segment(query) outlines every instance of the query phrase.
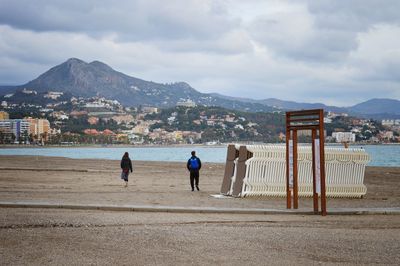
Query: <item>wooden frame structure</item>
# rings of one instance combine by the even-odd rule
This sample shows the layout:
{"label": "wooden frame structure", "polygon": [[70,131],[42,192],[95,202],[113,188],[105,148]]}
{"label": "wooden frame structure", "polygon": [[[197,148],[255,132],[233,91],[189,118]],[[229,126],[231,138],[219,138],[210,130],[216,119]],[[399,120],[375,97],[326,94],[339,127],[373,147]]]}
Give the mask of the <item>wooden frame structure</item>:
{"label": "wooden frame structure", "polygon": [[292,197],[293,199],[293,208],[298,210],[298,164],[297,143],[298,130],[312,130],[312,162],[313,184],[313,201],[314,213],[319,213],[318,200],[318,195],[320,192],[321,202],[321,213],[323,216],[327,215],[326,206],[325,166],[324,130],[324,114],[323,109],[313,109],[311,110],[306,110],[286,112],[286,181],[287,203],[287,208],[291,210],[292,204]]}

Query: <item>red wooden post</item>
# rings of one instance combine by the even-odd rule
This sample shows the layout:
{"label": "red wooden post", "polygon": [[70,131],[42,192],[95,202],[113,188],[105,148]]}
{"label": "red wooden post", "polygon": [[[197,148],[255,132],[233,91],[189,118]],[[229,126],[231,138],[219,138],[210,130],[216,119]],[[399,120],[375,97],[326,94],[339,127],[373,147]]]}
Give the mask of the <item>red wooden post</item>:
{"label": "red wooden post", "polygon": [[315,151],[315,145],[316,133],[316,129],[313,129],[312,132],[312,164],[313,182],[313,201],[314,213],[317,214],[318,212],[319,207],[318,206],[318,194],[316,188],[316,170]]}
{"label": "red wooden post", "polygon": [[297,143],[297,129],[294,129],[293,132],[293,207],[294,209],[298,209],[298,162]]}
{"label": "red wooden post", "polygon": [[291,209],[291,190],[289,182],[290,176],[290,169],[289,150],[289,144],[291,137],[291,132],[288,126],[289,124],[289,115],[290,114],[286,113],[286,157],[286,191],[287,205],[287,209]]}
{"label": "red wooden post", "polygon": [[327,216],[326,203],[326,193],[325,172],[325,165],[324,144],[324,132],[323,115],[323,111],[321,108],[319,111],[319,130],[320,150],[320,174],[321,194],[321,211],[323,216]]}

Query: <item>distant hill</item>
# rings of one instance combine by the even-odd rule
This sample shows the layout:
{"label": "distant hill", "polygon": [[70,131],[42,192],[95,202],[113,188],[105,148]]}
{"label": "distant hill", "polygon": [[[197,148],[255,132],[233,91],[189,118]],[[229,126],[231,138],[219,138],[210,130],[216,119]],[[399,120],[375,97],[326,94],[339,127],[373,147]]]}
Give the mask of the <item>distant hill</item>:
{"label": "distant hill", "polygon": [[[52,68],[33,80],[21,86],[0,86],[0,95],[11,93],[24,88],[34,90],[40,93],[51,91],[61,91],[71,95],[88,97],[99,96],[117,100],[127,106],[146,106],[169,107],[175,106],[178,102],[190,99],[197,104],[208,106],[218,106],[230,109],[252,112],[282,110],[293,110],[322,108],[327,111],[352,113],[359,116],[375,118],[400,118],[400,101],[392,99],[374,99],[349,107],[328,106],[322,103],[300,103],[272,98],[264,99],[256,99],[232,97],[215,93],[208,94],[199,92],[183,81],[170,84],[163,84],[135,78],[114,70],[110,66],[98,61],[87,63],[79,59],[71,58],[65,62]],[[15,102],[21,102],[21,99],[15,99]]]}
{"label": "distant hill", "polygon": [[287,110],[317,109],[323,108],[326,111],[330,111],[338,113],[348,113],[357,116],[368,118],[382,119],[387,118],[400,118],[400,101],[393,99],[372,99],[365,102],[360,103],[350,107],[344,107],[328,106],[322,103],[302,103],[291,101],[287,101],[274,98],[270,98],[261,100],[258,100],[247,98],[232,97],[214,93],[213,96],[232,100],[241,101],[256,104],[262,104],[270,106],[276,109]]}
{"label": "distant hill", "polygon": [[366,117],[371,116],[378,118],[396,118],[400,117],[400,101],[393,99],[386,99],[382,98],[380,99],[372,99],[362,103],[353,106],[349,108],[348,107],[349,111],[355,114],[359,114]]}
{"label": "distant hill", "polygon": [[[169,107],[174,106],[180,101],[191,100],[198,104],[209,106],[219,106],[232,109],[255,111],[270,111],[274,108],[261,104],[253,104],[214,97],[210,94],[206,94],[198,92],[185,82],[180,82],[169,84],[164,84],[147,81],[126,75],[113,69],[104,63],[97,61],[87,63],[79,59],[71,58],[65,62],[52,68],[35,79],[23,85],[14,87],[14,90],[20,90],[24,88],[34,90],[38,92],[54,91],[67,92],[75,96],[82,96],[86,97],[101,96],[111,99],[115,99],[127,106],[148,106]],[[6,93],[10,92],[9,86]]]}
{"label": "distant hill", "polygon": [[347,112],[348,110],[343,107],[330,106],[320,103],[300,103],[292,101],[287,101],[274,98],[270,98],[261,100],[257,100],[248,98],[232,97],[214,93],[213,95],[221,98],[252,103],[267,105],[273,107],[277,109],[288,110],[314,109],[318,109],[322,108],[325,110],[336,112]]}
{"label": "distant hill", "polygon": [[311,109],[319,109],[321,108],[328,111],[337,112],[346,112],[346,108],[333,106],[328,106],[322,103],[300,103],[292,101],[286,101],[274,98],[270,98],[262,100],[261,101],[262,103],[271,106],[282,109],[289,110]]}

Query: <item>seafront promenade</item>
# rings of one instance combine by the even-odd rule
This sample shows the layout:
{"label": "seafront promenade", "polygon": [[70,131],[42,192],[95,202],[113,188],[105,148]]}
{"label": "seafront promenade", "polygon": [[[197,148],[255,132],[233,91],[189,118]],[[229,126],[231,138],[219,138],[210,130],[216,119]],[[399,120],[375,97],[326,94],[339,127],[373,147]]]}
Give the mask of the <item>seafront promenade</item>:
{"label": "seafront promenade", "polygon": [[201,171],[200,191],[191,192],[185,163],[134,161],[134,173],[130,175],[129,188],[124,188],[119,176],[119,160],[71,159],[56,157],[26,156],[0,156],[0,255],[4,264],[45,265],[87,264],[148,265],[197,265],[212,264],[225,265],[306,264],[315,263],[334,264],[338,263],[355,264],[400,264],[398,237],[400,233],[400,194],[398,187],[400,168],[392,167],[367,167],[365,181],[368,190],[365,199],[328,199],[328,216],[311,215],[313,200],[301,197],[298,211],[287,211],[284,198],[217,198],[222,180],[224,165],[216,163],[205,163]]}

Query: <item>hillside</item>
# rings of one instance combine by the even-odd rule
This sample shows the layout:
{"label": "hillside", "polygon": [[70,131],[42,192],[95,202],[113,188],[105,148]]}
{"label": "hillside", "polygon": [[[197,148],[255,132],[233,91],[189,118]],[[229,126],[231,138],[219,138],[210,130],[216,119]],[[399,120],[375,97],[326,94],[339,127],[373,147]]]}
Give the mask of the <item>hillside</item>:
{"label": "hillside", "polygon": [[[218,106],[230,109],[253,112],[267,112],[279,110],[293,110],[322,108],[326,111],[344,112],[359,116],[370,118],[400,118],[400,101],[392,99],[374,99],[349,107],[328,106],[322,103],[300,103],[272,98],[264,99],[254,99],[234,97],[213,93],[208,94],[199,92],[184,82],[165,84],[148,81],[126,75],[113,69],[109,66],[99,61],[88,63],[76,58],[71,58],[65,62],[52,68],[33,80],[21,86],[0,86],[0,95],[8,94],[24,88],[36,91],[40,94],[48,91],[60,91],[75,96],[81,96],[85,97],[100,96],[110,99],[117,100],[125,106],[154,106],[163,108],[175,106],[178,102],[190,100],[199,105],[210,106]],[[20,94],[16,94],[11,98],[0,97],[0,99],[18,103],[25,99],[18,98]]]}
{"label": "hillside", "polygon": [[87,63],[79,59],[71,58],[65,62],[52,68],[35,79],[21,86],[14,87],[18,90],[24,88],[34,90],[38,92],[55,91],[66,92],[76,96],[90,97],[95,96],[101,96],[111,99],[117,100],[127,106],[146,106],[169,107],[174,106],[180,101],[191,100],[198,104],[209,106],[220,106],[235,109],[253,111],[270,111],[274,108],[260,104],[253,104],[232,100],[228,100],[215,97],[209,94],[204,94],[197,91],[188,84],[184,82],[180,82],[169,84],[164,84],[147,81],[126,75],[113,69],[104,63],[97,61]]}
{"label": "hillside", "polygon": [[349,108],[350,112],[363,116],[372,116],[376,118],[395,118],[400,117],[400,101],[392,99],[372,99],[365,102],[361,103]]}

